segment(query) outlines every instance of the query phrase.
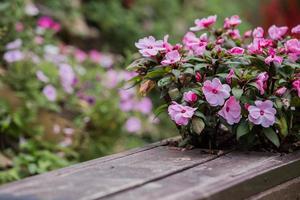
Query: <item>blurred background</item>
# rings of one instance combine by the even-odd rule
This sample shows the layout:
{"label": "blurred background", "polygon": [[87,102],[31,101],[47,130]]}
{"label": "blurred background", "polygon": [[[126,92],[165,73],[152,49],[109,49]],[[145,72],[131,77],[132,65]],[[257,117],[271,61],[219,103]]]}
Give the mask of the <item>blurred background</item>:
{"label": "blurred background", "polygon": [[139,96],[134,88],[127,89],[126,81],[135,76],[124,69],[137,56],[134,44],[139,38],[151,35],[160,38],[169,33],[171,41],[179,42],[186,31],[193,25],[194,19],[217,14],[221,26],[225,17],[238,14],[244,22],[240,27],[241,33],[258,26],[268,28],[271,24],[294,26],[300,23],[300,0],[228,0],[224,1],[218,0],[0,0],[0,175],[0,184],[8,182],[87,160],[121,151],[177,135],[176,129],[164,114],[156,118],[153,111],[157,106],[160,99],[156,93],[151,94],[151,98]]}

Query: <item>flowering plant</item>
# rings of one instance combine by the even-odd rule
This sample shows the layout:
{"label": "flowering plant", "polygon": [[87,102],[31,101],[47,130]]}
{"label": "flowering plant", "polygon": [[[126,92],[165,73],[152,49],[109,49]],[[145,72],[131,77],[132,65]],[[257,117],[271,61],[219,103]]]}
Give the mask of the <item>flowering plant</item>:
{"label": "flowering plant", "polygon": [[[180,43],[173,45],[168,42],[168,35],[162,40],[157,40],[152,36],[141,39],[135,44],[143,58],[137,59],[127,69],[139,73],[131,81],[135,84],[140,84],[140,93],[145,94],[156,87],[161,91],[161,97],[165,99],[166,103],[157,109],[157,113],[167,109],[169,116],[175,123],[183,139],[181,145],[189,144],[210,147],[221,147],[238,142],[245,146],[271,148],[284,150],[291,149],[300,138],[299,120],[300,92],[300,42],[295,36],[300,33],[300,25],[291,29],[291,34],[288,34],[288,27],[278,27],[274,25],[269,28],[267,32],[261,27],[246,31],[242,36],[237,28],[242,20],[236,15],[225,19],[223,28],[213,28],[218,16],[210,16],[206,18],[195,20],[195,26],[190,28],[191,32],[187,32]],[[200,37],[194,32],[202,32]]]}

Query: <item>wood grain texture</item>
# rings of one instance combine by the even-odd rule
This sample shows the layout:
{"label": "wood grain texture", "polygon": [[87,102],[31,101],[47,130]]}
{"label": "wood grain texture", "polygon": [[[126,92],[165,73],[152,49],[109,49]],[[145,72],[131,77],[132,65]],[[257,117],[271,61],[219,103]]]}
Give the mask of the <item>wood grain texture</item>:
{"label": "wood grain texture", "polygon": [[220,155],[215,155],[204,153],[199,149],[185,151],[181,151],[165,146],[166,142],[154,144],[146,147],[94,160],[37,176],[29,178],[0,187],[0,200],[96,200],[100,199],[115,200],[139,199],[140,200],[166,199],[175,200],[194,200],[198,199],[223,200],[235,200],[248,198],[295,178],[300,176],[300,152],[295,152],[291,154],[285,155],[257,152],[226,152]]}
{"label": "wood grain texture", "polygon": [[194,200],[198,199],[223,200],[233,200],[244,199],[295,177],[300,176],[300,152],[283,156],[266,153],[258,153],[256,152],[248,153],[233,152],[231,153],[206,163],[194,167],[177,174],[162,179],[122,193],[111,194],[104,199],[136,199],[136,197],[143,197],[144,200],[151,199]]}
{"label": "wood grain texture", "polygon": [[300,200],[300,177],[291,180],[285,183],[279,185],[268,190],[251,197],[246,200]]}
{"label": "wood grain texture", "polygon": [[62,170],[65,173],[56,174],[55,178],[48,176],[38,176],[33,178],[29,178],[25,181],[13,183],[0,188],[0,199],[10,200],[11,199],[25,200],[30,199],[55,199],[72,200],[77,199],[84,200],[97,199],[110,194],[137,187],[144,184],[179,172],[213,159],[217,157],[216,155],[206,154],[201,154],[201,150],[197,149],[185,152],[170,149],[165,146],[160,146],[133,154],[104,162],[99,162],[94,159],[95,164],[83,165],[82,169],[80,167]]}

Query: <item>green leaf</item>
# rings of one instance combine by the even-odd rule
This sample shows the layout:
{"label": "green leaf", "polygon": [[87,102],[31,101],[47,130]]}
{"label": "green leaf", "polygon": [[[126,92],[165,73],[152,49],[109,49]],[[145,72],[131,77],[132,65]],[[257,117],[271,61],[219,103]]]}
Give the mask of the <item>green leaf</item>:
{"label": "green leaf", "polygon": [[203,68],[205,68],[209,65],[206,63],[198,63],[200,64],[196,64],[194,67],[194,71],[198,71]]}
{"label": "green leaf", "polygon": [[240,99],[243,93],[243,90],[238,88],[232,88],[232,92],[234,96],[238,99]]}
{"label": "green leaf", "polygon": [[177,80],[179,77],[181,72],[179,71],[181,70],[173,69],[172,68],[172,73],[176,78]]}
{"label": "green leaf", "polygon": [[161,69],[152,70],[154,71],[149,71],[145,77],[146,78],[151,78],[149,79],[155,78],[162,77],[167,73],[165,69],[163,68],[159,68]]}
{"label": "green leaf", "polygon": [[195,117],[192,119],[192,128],[195,133],[199,135],[200,135],[205,127],[205,123],[204,122],[201,118]]}
{"label": "green leaf", "polygon": [[279,131],[282,136],[285,137],[288,135],[288,127],[286,119],[284,115],[281,115],[279,119],[276,120],[276,122],[279,127]]}
{"label": "green leaf", "polygon": [[191,68],[186,68],[184,71],[185,74],[189,74],[194,75],[194,70]]}
{"label": "green leaf", "polygon": [[172,81],[172,77],[168,76],[166,77],[165,77],[161,79],[157,82],[158,87],[163,87],[171,83]]}
{"label": "green leaf", "polygon": [[163,112],[168,108],[168,104],[164,104],[160,106],[155,109],[154,114],[156,117]]}
{"label": "green leaf", "polygon": [[267,139],[273,143],[276,147],[279,147],[280,145],[279,137],[278,136],[272,128],[266,128],[262,130],[264,131],[263,132]]}
{"label": "green leaf", "polygon": [[249,133],[250,132],[250,128],[248,123],[245,121],[243,121],[238,125],[236,133],[237,139],[238,141],[239,139],[239,138]]}
{"label": "green leaf", "polygon": [[229,73],[220,73],[215,75],[218,76],[222,78],[226,78],[228,74]]}
{"label": "green leaf", "polygon": [[134,71],[140,68],[145,67],[145,65],[151,62],[155,63],[154,62],[154,61],[148,58],[142,58],[138,59],[131,63],[126,69],[129,71]]}
{"label": "green leaf", "polygon": [[196,111],[194,114],[194,115],[199,117],[203,119],[204,120],[206,120],[206,116],[201,112],[200,111]]}

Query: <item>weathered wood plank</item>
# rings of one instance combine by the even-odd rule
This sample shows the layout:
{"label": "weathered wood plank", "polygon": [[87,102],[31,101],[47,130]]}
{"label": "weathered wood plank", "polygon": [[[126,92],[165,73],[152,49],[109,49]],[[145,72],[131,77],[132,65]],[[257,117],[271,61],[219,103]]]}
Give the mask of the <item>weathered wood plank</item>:
{"label": "weathered wood plank", "polygon": [[300,200],[300,177],[291,180],[285,183],[279,185],[264,192],[263,192],[251,197],[248,199],[246,200]]}
{"label": "weathered wood plank", "polygon": [[95,160],[83,165],[64,169],[59,172],[55,172],[51,173],[46,176],[37,176],[23,181],[10,184],[0,188],[0,199],[10,200],[13,199],[23,200],[32,199],[54,199],[75,200],[73,199],[88,200],[97,199],[110,194],[137,187],[146,183],[160,179],[185,170],[205,162],[216,158],[216,155],[204,154],[198,149],[184,152],[171,149],[165,146],[160,146],[150,149],[114,159],[110,159],[106,162]]}
{"label": "weathered wood plank", "polygon": [[107,195],[104,199],[114,200],[123,199],[141,199],[145,200],[149,199],[188,200],[200,199],[221,200],[244,199],[295,177],[300,176],[300,151],[295,153],[283,156],[266,153],[244,153],[234,152],[189,169],[157,181],[148,183],[140,187],[122,192]]}

